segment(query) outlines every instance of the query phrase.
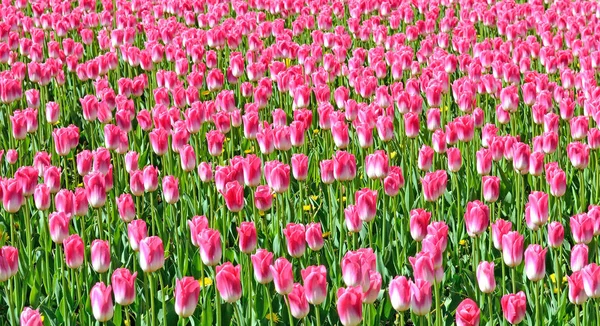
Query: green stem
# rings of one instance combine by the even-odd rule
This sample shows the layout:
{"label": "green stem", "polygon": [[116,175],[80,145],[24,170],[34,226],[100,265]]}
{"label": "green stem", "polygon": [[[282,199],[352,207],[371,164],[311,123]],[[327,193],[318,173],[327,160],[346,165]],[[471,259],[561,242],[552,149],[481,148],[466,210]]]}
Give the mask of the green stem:
{"label": "green stem", "polygon": [[315,310],[316,325],[319,326],[321,325],[320,308],[319,305],[316,305],[314,306]]}
{"label": "green stem", "polygon": [[99,238],[103,240],[104,234],[103,230],[102,213],[100,208],[97,208],[97,214],[99,233]]}
{"label": "green stem", "polygon": [[291,307],[289,301],[289,297],[286,296],[284,299],[285,302],[287,306],[289,321],[289,325],[291,326],[295,326],[293,317],[291,313]]}
{"label": "green stem", "polygon": [[273,326],[273,316],[272,305],[272,301],[268,287],[268,285],[265,285],[264,288],[267,297],[269,312],[269,325],[272,326]]}
{"label": "green stem", "polygon": [[575,314],[576,326],[580,326],[580,312],[579,305],[575,305]]}
{"label": "green stem", "polygon": [[150,311],[151,317],[151,324],[152,326],[156,326],[156,322],[155,305],[155,293],[156,289],[154,277],[150,272],[148,276],[150,288],[151,309]]}
{"label": "green stem", "polygon": [[159,271],[158,275],[161,288],[162,298],[163,319],[163,324],[166,324],[167,322],[167,316],[166,301],[164,297],[165,286],[164,285],[162,274]]}
{"label": "green stem", "polygon": [[487,295],[488,305],[489,319],[488,324],[490,325],[494,325],[493,319],[493,310],[492,299],[491,295]]}
{"label": "green stem", "polygon": [[436,325],[442,326],[443,324],[441,311],[440,298],[440,291],[439,286],[440,286],[438,282],[434,282],[435,300],[436,308],[435,306],[436,320]]}
{"label": "green stem", "polygon": [[516,267],[515,267],[511,269],[511,273],[512,275],[511,279],[512,283],[513,293],[516,293]]}
{"label": "green stem", "polygon": [[536,326],[540,325],[540,314],[541,306],[540,302],[538,284],[534,282],[533,287],[535,299],[535,324]]}

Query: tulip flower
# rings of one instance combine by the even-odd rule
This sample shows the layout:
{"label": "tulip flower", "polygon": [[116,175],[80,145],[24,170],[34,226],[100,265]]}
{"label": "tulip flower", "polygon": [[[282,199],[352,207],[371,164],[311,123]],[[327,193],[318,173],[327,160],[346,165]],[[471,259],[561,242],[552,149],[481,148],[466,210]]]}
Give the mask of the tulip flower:
{"label": "tulip flower", "polygon": [[21,313],[20,318],[20,325],[25,326],[43,326],[43,319],[39,311],[33,309],[29,307],[25,307]]}
{"label": "tulip flower", "polygon": [[108,241],[105,241],[96,239],[92,243],[90,247],[91,251],[91,260],[92,268],[98,273],[103,273],[107,272],[110,266],[111,257],[110,252],[110,245]]}
{"label": "tulip flower", "polygon": [[481,312],[479,308],[475,302],[471,299],[467,298],[461,302],[458,306],[456,310],[456,322],[457,326],[475,326],[479,325]]}
{"label": "tulip flower", "polygon": [[139,261],[140,267],[143,271],[147,273],[151,273],[163,268],[164,263],[165,259],[164,254],[164,249],[162,240],[156,236],[152,236],[142,239],[139,243],[139,250],[140,254]]}
{"label": "tulip flower", "polygon": [[94,317],[97,321],[102,322],[106,322],[112,319],[114,311],[114,307],[112,299],[112,290],[111,286],[107,286],[101,282],[97,282],[92,288],[90,292],[90,300]]}
{"label": "tulip flower", "polygon": [[288,294],[288,299],[292,316],[297,319],[301,319],[307,316],[310,310],[309,303],[306,296],[304,287],[297,283],[295,283],[292,292]]}
{"label": "tulip flower", "polygon": [[337,309],[339,318],[342,325],[347,326],[355,326],[360,324],[363,318],[362,313],[362,299],[363,295],[359,287],[349,287],[347,288],[342,288],[338,289],[337,294]]}
{"label": "tulip flower", "polygon": [[64,239],[63,244],[64,253],[65,261],[67,266],[72,269],[76,269],[80,267],[83,263],[84,259],[84,244],[80,236],[76,234],[74,234]]}
{"label": "tulip flower", "polygon": [[119,268],[112,272],[111,282],[116,303],[125,306],[132,304],[135,300],[136,296],[136,288],[135,283],[137,275],[137,272],[131,273],[128,269],[124,268]]}
{"label": "tulip flower", "polygon": [[198,302],[200,291],[200,285],[197,280],[192,277],[183,277],[182,279],[176,280],[174,295],[175,299],[175,312],[180,316],[184,318],[190,317],[194,312]]}
{"label": "tulip flower", "polygon": [[513,325],[518,324],[525,318],[527,303],[525,293],[521,291],[515,294],[508,294],[501,297],[501,303],[503,314],[506,320]]}

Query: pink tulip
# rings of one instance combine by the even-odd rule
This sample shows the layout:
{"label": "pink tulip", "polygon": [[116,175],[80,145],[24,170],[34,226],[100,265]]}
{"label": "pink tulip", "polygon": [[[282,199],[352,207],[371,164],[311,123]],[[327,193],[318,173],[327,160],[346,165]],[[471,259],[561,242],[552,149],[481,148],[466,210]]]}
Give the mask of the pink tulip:
{"label": "pink tulip", "polygon": [[253,253],[256,248],[257,242],[257,233],[256,228],[253,222],[242,222],[238,228],[237,227],[238,234],[240,251],[247,254]]}
{"label": "pink tulip", "polygon": [[431,284],[423,279],[418,279],[414,282],[410,282],[411,294],[411,311],[415,314],[419,316],[424,316],[429,313],[432,303],[432,299]]}
{"label": "pink tulip", "polygon": [[512,227],[512,222],[501,219],[497,219],[491,226],[492,230],[492,238],[494,246],[497,250],[502,250],[503,236],[511,231]]}
{"label": "pink tulip", "polygon": [[200,251],[200,256],[203,263],[208,266],[213,266],[217,265],[220,261],[222,256],[222,251],[221,236],[218,230],[208,228],[204,228],[197,236],[197,240],[196,240],[199,245]]}
{"label": "pink tulip", "polygon": [[259,211],[265,211],[269,210],[272,206],[273,197],[270,190],[269,186],[265,185],[261,185],[256,188],[254,195],[254,204]]}
{"label": "pink tulip", "polygon": [[467,206],[464,217],[468,235],[471,237],[476,237],[482,234],[487,228],[489,224],[489,208],[484,204],[477,200],[467,204]]}
{"label": "pink tulip", "polygon": [[570,260],[571,270],[575,272],[583,269],[588,263],[588,246],[585,244],[575,244],[571,250],[571,255]]}
{"label": "pink tulip", "polygon": [[98,172],[94,172],[89,174],[84,177],[84,183],[87,197],[89,205],[94,208],[99,208],[104,206],[106,199],[107,195],[106,178],[102,173]]}
{"label": "pink tulip", "polygon": [[412,267],[415,280],[421,279],[431,283],[435,282],[435,267],[434,260],[432,256],[429,252],[421,251],[413,257],[409,257],[409,261]]}
{"label": "pink tulip", "polygon": [[423,240],[427,234],[427,227],[429,224],[431,216],[431,213],[423,209],[415,209],[410,211],[410,232],[411,236],[415,241],[419,242]]}
{"label": "pink tulip", "polygon": [[161,156],[165,155],[168,151],[168,146],[169,132],[162,128],[157,128],[152,131],[149,134],[150,143],[153,151],[156,155]]}
{"label": "pink tulip", "polygon": [[587,213],[581,213],[571,217],[570,220],[570,226],[573,236],[573,240],[577,243],[582,243],[589,244],[593,238],[594,232],[594,222]]}
{"label": "pink tulip", "polygon": [[92,288],[90,292],[90,300],[94,317],[97,321],[102,322],[106,322],[110,320],[113,316],[114,311],[114,307],[112,299],[112,290],[111,286],[107,286],[102,282],[97,282]]}
{"label": "pink tulip", "polygon": [[364,188],[355,192],[355,197],[356,209],[358,216],[361,220],[365,222],[369,222],[373,220],[376,215],[377,203],[377,191],[368,188]]}
{"label": "pink tulip", "polygon": [[496,287],[496,283],[494,273],[494,262],[489,262],[483,261],[478,264],[476,274],[477,280],[480,291],[484,293],[492,293]]}
{"label": "pink tulip", "polygon": [[367,176],[372,179],[378,179],[385,178],[388,174],[389,168],[388,157],[385,151],[379,150],[372,154],[368,155],[365,159],[365,168]]}
{"label": "pink tulip", "polygon": [[492,154],[490,150],[486,149],[480,149],[480,150],[476,152],[476,165],[477,173],[481,175],[487,175],[490,173],[492,166]]}
{"label": "pink tulip", "polygon": [[325,266],[310,266],[302,270],[301,273],[304,285],[305,294],[308,302],[314,305],[319,305],[324,302],[327,296],[327,274]]}
{"label": "pink tulip", "polygon": [[448,169],[452,172],[456,173],[457,172],[461,169],[462,163],[462,159],[460,150],[457,148],[453,147],[448,149],[447,150]]}
{"label": "pink tulip", "polygon": [[136,288],[135,283],[137,275],[137,272],[131,273],[128,269],[124,268],[119,268],[112,272],[111,282],[113,289],[115,300],[119,305],[126,306],[131,304],[135,301],[136,295]]}
{"label": "pink tulip", "polygon": [[84,257],[84,244],[80,236],[76,234],[74,234],[64,239],[63,244],[64,253],[65,261],[67,266],[72,269],[76,269],[80,267],[83,263]]}
{"label": "pink tulip", "polygon": [[320,162],[320,169],[321,181],[325,184],[331,184],[335,181],[334,174],[334,161],[332,160],[324,160]]}
{"label": "pink tulip", "polygon": [[107,272],[110,266],[111,259],[110,248],[109,242],[101,240],[95,239],[92,243],[90,247],[91,251],[91,262],[93,270],[99,273],[103,273]]}
{"label": "pink tulip", "polygon": [[[333,174],[335,179],[339,181],[349,181],[354,179],[356,175],[357,170],[356,165],[356,159],[354,155],[348,152],[344,151],[338,151],[335,156],[333,160]],[[321,168],[323,169],[323,165]]]}
{"label": "pink tulip", "polygon": [[583,170],[588,166],[589,162],[589,149],[588,145],[578,142],[572,142],[567,147],[567,154],[572,164],[575,169]]}
{"label": "pink tulip", "polygon": [[483,176],[482,178],[483,196],[485,201],[488,202],[493,203],[497,201],[499,197],[500,193],[500,178],[495,176]]}
{"label": "pink tulip", "polygon": [[25,307],[21,313],[20,318],[20,325],[23,326],[43,326],[43,320],[41,315],[38,310],[35,310],[29,307]]}
{"label": "pink tulip", "polygon": [[19,265],[18,253],[18,249],[14,247],[10,246],[4,246],[0,248],[0,282],[4,282],[18,273]]}
{"label": "pink tulip", "polygon": [[258,249],[255,254],[251,255],[251,259],[253,266],[255,279],[261,284],[267,284],[273,280],[273,274],[271,270],[273,254],[264,249]]}
{"label": "pink tulip", "polygon": [[156,167],[149,165],[151,166],[146,166],[143,171],[143,180],[144,188],[146,192],[154,192],[158,187],[158,170]]}
{"label": "pink tulip", "polygon": [[163,267],[165,259],[164,254],[164,248],[162,240],[157,236],[151,236],[145,238],[139,242],[139,261],[140,267],[144,272],[149,273],[155,272]]}
{"label": "pink tulip", "polygon": [[3,181],[0,185],[2,189],[3,206],[7,213],[16,213],[20,208],[24,200],[22,182],[17,178],[12,179],[7,179]]}
{"label": "pink tulip", "polygon": [[530,244],[525,251],[525,272],[528,279],[535,282],[541,280],[545,275],[545,260],[547,249],[542,249],[541,245],[534,244]]}
{"label": "pink tulip", "polygon": [[290,182],[290,166],[286,164],[282,163],[278,161],[270,161],[265,163],[264,172],[265,178],[270,188],[276,193],[282,193],[286,192],[289,188]]}
{"label": "pink tulip", "polygon": [[287,244],[288,253],[293,257],[298,258],[304,254],[306,246],[305,233],[305,229],[304,225],[300,224],[288,223],[286,227],[283,231],[286,238]]}
{"label": "pink tulip", "polygon": [[476,302],[469,298],[467,298],[461,302],[458,306],[456,310],[456,322],[457,326],[478,326],[480,322],[480,316],[481,312]]}
{"label": "pink tulip", "polygon": [[292,173],[295,179],[299,181],[303,181],[306,180],[308,173],[308,157],[304,154],[299,153],[301,154],[293,154],[292,157],[291,161],[292,167]]}
{"label": "pink tulip", "polygon": [[135,204],[131,195],[127,194],[123,194],[117,198],[117,205],[119,216],[124,222],[129,223],[135,218],[136,214],[136,208]]}
{"label": "pink tulip", "polygon": [[421,179],[423,190],[423,194],[426,201],[433,202],[437,200],[445,192],[447,185],[447,176],[446,171],[442,170],[438,170],[438,171],[427,173],[424,178]]}
{"label": "pink tulip", "polygon": [[548,225],[548,243],[549,247],[555,248],[559,248],[562,244],[564,240],[564,229],[563,225],[559,222],[558,221],[554,221],[549,224]]}
{"label": "pink tulip", "polygon": [[145,220],[134,220],[127,225],[129,243],[133,251],[139,251],[139,245],[142,240],[147,237],[147,226]]}
{"label": "pink tulip", "polygon": [[569,286],[569,290],[568,294],[569,300],[572,304],[583,305],[587,301],[588,297],[585,291],[584,286],[583,273],[579,271],[575,271],[572,275],[567,277]]}
{"label": "pink tulip", "polygon": [[429,171],[433,163],[434,151],[431,147],[424,145],[423,145],[420,150],[418,156],[418,168],[423,171]]}
{"label": "pink tulip", "polygon": [[363,295],[360,287],[349,287],[347,288],[339,288],[337,292],[337,309],[339,318],[342,325],[347,326],[356,326],[360,324],[362,320],[362,301]]}
{"label": "pink tulip", "polygon": [[510,231],[502,236],[502,247],[503,259],[505,264],[511,267],[515,267],[519,265],[522,261],[523,257],[523,253],[524,237],[516,231]]}
{"label": "pink tulip", "polygon": [[244,206],[244,197],[243,193],[244,191],[242,186],[236,180],[231,182],[227,183],[225,189],[222,193],[223,196],[228,209],[232,212],[238,212],[242,210]]}
{"label": "pink tulip", "polygon": [[363,221],[359,218],[357,210],[355,205],[349,205],[344,209],[345,219],[345,224],[349,231],[354,233],[362,231]]}
{"label": "pink tulip", "polygon": [[49,209],[51,201],[50,193],[50,189],[44,184],[40,184],[38,185],[37,185],[34,191],[34,201],[37,209],[43,211]]}
{"label": "pink tulip", "polygon": [[292,316],[297,319],[301,319],[307,316],[310,310],[309,303],[306,296],[304,287],[298,283],[294,283],[292,292],[288,294],[288,299]]}
{"label": "pink tulip", "polygon": [[200,291],[200,285],[198,281],[192,277],[184,277],[181,279],[176,280],[174,295],[175,299],[175,311],[178,316],[185,318],[190,317],[194,312],[198,302]]}
{"label": "pink tulip", "polygon": [[600,297],[600,266],[594,263],[590,263],[581,270],[582,277],[583,281],[583,285],[585,292],[588,297],[592,299]]}
{"label": "pink tulip", "polygon": [[528,196],[529,200],[525,207],[525,213],[530,219],[532,223],[538,226],[542,226],[547,222],[549,213],[548,202],[548,196],[545,192],[535,191]]}
{"label": "pink tulip", "polygon": [[286,295],[290,293],[293,289],[293,275],[292,264],[285,258],[282,257],[277,259],[273,265],[269,267],[273,276],[274,283],[276,292],[281,295]]}
{"label": "pink tulip", "polygon": [[380,291],[381,290],[382,280],[381,274],[374,270],[369,270],[369,285],[368,290],[364,292],[363,299],[363,303],[367,304],[371,304],[376,301]]}
{"label": "pink tulip", "polygon": [[163,197],[164,197],[166,203],[171,204],[175,204],[179,199],[179,184],[178,179],[173,176],[165,176],[162,180]]}
{"label": "pink tulip", "polygon": [[324,245],[323,235],[320,223],[311,223],[306,226],[305,239],[307,244],[312,251],[319,251]]}
{"label": "pink tulip", "polygon": [[410,308],[411,300],[411,292],[410,281],[406,277],[402,276],[397,276],[389,283],[389,293],[390,299],[392,306],[396,311],[400,312],[404,312]]}
{"label": "pink tulip", "polygon": [[526,313],[527,303],[525,293],[521,291],[515,294],[507,294],[502,296],[501,303],[503,314],[506,320],[513,325],[518,324],[525,318]]}

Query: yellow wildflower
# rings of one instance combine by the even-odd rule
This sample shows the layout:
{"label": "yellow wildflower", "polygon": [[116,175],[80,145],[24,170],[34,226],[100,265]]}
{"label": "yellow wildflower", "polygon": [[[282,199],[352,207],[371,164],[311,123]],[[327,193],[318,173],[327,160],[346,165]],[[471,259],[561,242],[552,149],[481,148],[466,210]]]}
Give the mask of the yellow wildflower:
{"label": "yellow wildflower", "polygon": [[303,208],[304,211],[310,211],[312,207],[311,205],[304,205]]}
{"label": "yellow wildflower", "polygon": [[209,278],[205,276],[203,280],[198,280],[199,283],[201,288],[211,286],[213,284],[212,279]]}
{"label": "yellow wildflower", "polygon": [[277,314],[273,313],[270,313],[265,316],[265,318],[268,320],[273,321],[273,323],[279,323],[279,317]]}

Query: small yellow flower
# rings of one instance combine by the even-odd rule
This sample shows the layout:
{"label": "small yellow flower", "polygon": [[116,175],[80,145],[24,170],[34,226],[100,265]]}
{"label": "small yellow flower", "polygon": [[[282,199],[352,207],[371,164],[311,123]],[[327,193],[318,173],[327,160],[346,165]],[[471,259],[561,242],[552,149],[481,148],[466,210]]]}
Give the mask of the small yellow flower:
{"label": "small yellow flower", "polygon": [[322,234],[322,235],[324,239],[328,238],[331,234],[331,232],[326,232]]}
{"label": "small yellow flower", "polygon": [[288,58],[285,59],[286,68],[289,68],[291,64],[291,60]]}
{"label": "small yellow flower", "polygon": [[315,134],[317,134],[321,131],[318,129],[314,129],[313,132]]}
{"label": "small yellow flower", "polygon": [[259,216],[264,216],[265,215],[264,211],[259,211]]}
{"label": "small yellow flower", "polygon": [[206,91],[202,91],[201,94],[201,95],[205,96],[210,94],[210,91],[208,90],[204,90]]}
{"label": "small yellow flower", "polygon": [[390,158],[393,159],[397,156],[397,152],[395,151],[390,153]]}
{"label": "small yellow flower", "polygon": [[274,199],[278,196],[277,195],[276,193],[273,193],[272,196]]}
{"label": "small yellow flower", "polygon": [[304,211],[310,211],[312,207],[311,205],[304,205],[303,208]]}
{"label": "small yellow flower", "polygon": [[314,201],[316,201],[318,198],[319,197],[315,195],[311,195],[310,198]]}
{"label": "small yellow flower", "polygon": [[553,272],[553,274],[550,274],[550,278],[552,283],[556,283],[556,276]]}
{"label": "small yellow flower", "polygon": [[245,154],[249,154],[254,152],[254,147],[250,147],[252,148],[245,150]]}
{"label": "small yellow flower", "polygon": [[80,184],[79,183],[77,187],[81,187],[80,188],[85,186],[83,185],[85,184],[81,183]]}
{"label": "small yellow flower", "polygon": [[278,315],[273,313],[270,313],[265,316],[265,318],[268,320],[273,321],[273,323],[279,323],[279,317]]}
{"label": "small yellow flower", "polygon": [[342,198],[342,202],[346,202],[346,196],[343,196]]}
{"label": "small yellow flower", "polygon": [[228,136],[226,139],[226,141],[230,141],[231,140]]}
{"label": "small yellow flower", "polygon": [[40,314],[40,319],[43,324],[44,321],[44,315],[42,314]]}
{"label": "small yellow flower", "polygon": [[213,284],[212,279],[209,278],[205,276],[203,280],[198,280],[199,283],[201,288],[203,287],[207,287],[212,285]]}
{"label": "small yellow flower", "polygon": [[130,326],[130,321],[129,320],[125,320],[124,323],[125,326]]}
{"label": "small yellow flower", "polygon": [[459,245],[463,246],[467,244],[467,241],[463,239],[459,241]]}

